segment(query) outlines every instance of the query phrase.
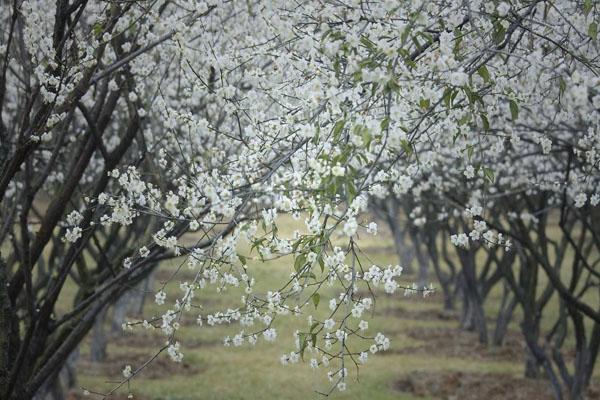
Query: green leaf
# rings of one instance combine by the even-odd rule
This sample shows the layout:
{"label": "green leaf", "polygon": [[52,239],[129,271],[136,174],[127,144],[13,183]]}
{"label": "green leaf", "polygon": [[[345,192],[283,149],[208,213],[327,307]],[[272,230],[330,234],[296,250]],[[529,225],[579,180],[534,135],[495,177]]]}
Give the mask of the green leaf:
{"label": "green leaf", "polygon": [[492,34],[492,38],[495,44],[500,44],[504,41],[506,30],[500,22],[497,22],[494,26],[494,30]]}
{"label": "green leaf", "polygon": [[583,6],[584,15],[587,17],[593,7],[593,3],[592,0],[585,0]]}
{"label": "green leaf", "polygon": [[488,131],[489,129],[490,131],[490,125],[487,116],[481,112],[480,117],[481,118],[484,130]]}
{"label": "green leaf", "polygon": [[562,77],[563,76],[559,77],[559,97],[563,95],[566,89],[566,83]]}
{"label": "green leaf", "polygon": [[348,180],[346,185],[347,187],[348,201],[351,203],[354,198],[356,197],[357,193],[356,187],[355,186],[352,180]]}
{"label": "green leaf", "polygon": [[456,38],[454,42],[453,51],[454,56],[458,58],[461,48],[462,41],[463,39],[463,35],[459,28],[455,28],[454,33],[455,38]]}
{"label": "green leaf", "polygon": [[324,267],[325,267],[323,258],[320,255],[318,258],[318,262],[320,266],[321,270],[322,273],[324,271]]}
{"label": "green leaf", "polygon": [[475,105],[475,102],[479,102],[481,105],[485,105],[484,104],[482,97],[476,92],[471,90],[468,86],[464,86],[463,89],[465,93],[468,98],[471,105]]}
{"label": "green leaf", "polygon": [[403,31],[401,35],[401,43],[404,44],[412,30],[412,26],[409,24]]}
{"label": "green leaf", "polygon": [[99,22],[97,22],[93,27],[93,32],[96,37],[100,37],[103,29],[102,26],[103,25]]}
{"label": "green leaf", "polygon": [[314,273],[307,271],[309,272],[305,272],[300,275],[299,274],[299,278],[311,278],[316,280],[316,275]]}
{"label": "green leaf", "polygon": [[298,240],[292,245],[293,252],[295,253],[297,249],[302,243],[303,242],[302,238]]}
{"label": "green leaf", "polygon": [[432,44],[434,41],[433,36],[424,32],[418,32],[417,35],[424,38],[429,44]]}
{"label": "green leaf", "polygon": [[588,35],[595,41],[597,41],[598,28],[598,24],[594,21],[588,26]]}
{"label": "green leaf", "polygon": [[387,84],[386,86],[388,87],[390,91],[397,92],[399,91],[400,87],[400,86],[396,81],[395,79],[391,79]]}
{"label": "green leaf", "polygon": [[400,140],[400,144],[403,150],[407,155],[411,155],[412,153],[412,147],[409,141],[405,139]]}
{"label": "green leaf", "polygon": [[333,132],[332,130],[333,135],[336,140],[339,138],[339,135],[343,129],[345,125],[346,121],[345,120],[341,120],[336,122],[333,128]]}
{"label": "green leaf", "polygon": [[494,183],[495,179],[495,175],[494,171],[490,168],[486,167],[483,167],[484,176],[491,182],[489,183]]}
{"label": "green leaf", "polygon": [[420,45],[418,38],[415,36],[414,36],[411,38],[413,42],[414,43],[416,48],[419,49],[421,47],[421,43]]}
{"label": "green leaf", "polygon": [[315,310],[318,306],[320,301],[320,294],[316,293],[314,293],[311,297],[313,303],[315,307]]}
{"label": "green leaf", "polygon": [[483,79],[485,83],[488,83],[490,80],[490,75],[488,70],[486,66],[484,65],[482,65],[477,71],[477,72]]}
{"label": "green leaf", "polygon": [[453,90],[452,88],[447,88],[444,93],[443,96],[443,100],[446,107],[449,108],[453,105],[452,104],[453,96],[452,98]]}
{"label": "green leaf", "polygon": [[385,117],[381,122],[381,130],[383,131],[387,130],[390,124],[390,118]]}
{"label": "green leaf", "polygon": [[512,120],[514,121],[518,118],[519,112],[518,104],[513,100],[509,100],[509,106]]}
{"label": "green leaf", "polygon": [[307,338],[305,333],[301,333],[299,334],[300,348],[300,352],[302,360],[304,360],[304,352],[307,346]]}
{"label": "green leaf", "polygon": [[303,253],[296,258],[294,266],[294,269],[298,272],[305,266],[306,262],[306,255]]}
{"label": "green leaf", "polygon": [[458,124],[460,125],[464,125],[468,123],[471,119],[471,115],[470,113],[466,113],[459,121],[458,119]]}
{"label": "green leaf", "polygon": [[319,322],[314,322],[311,326],[310,331],[311,335],[313,332],[320,324]]}
{"label": "green leaf", "polygon": [[360,40],[361,44],[362,44],[366,47],[372,52],[375,52],[377,49],[374,43],[369,39],[365,36],[362,36]]}
{"label": "green leaf", "polygon": [[247,263],[246,257],[242,255],[238,255],[238,259],[239,259],[242,265],[246,265]]}
{"label": "green leaf", "polygon": [[355,132],[360,135],[361,135],[365,144],[365,146],[367,149],[370,145],[373,138],[371,134],[368,129],[359,125],[355,128]]}
{"label": "green leaf", "polygon": [[334,62],[334,70],[338,76],[341,72],[340,62],[339,61],[339,57],[336,57],[335,61]]}

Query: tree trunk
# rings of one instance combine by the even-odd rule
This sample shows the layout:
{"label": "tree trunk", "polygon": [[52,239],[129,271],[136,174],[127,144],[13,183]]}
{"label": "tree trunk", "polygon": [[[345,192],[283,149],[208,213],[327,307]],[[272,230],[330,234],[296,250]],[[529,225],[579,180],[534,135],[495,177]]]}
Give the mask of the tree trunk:
{"label": "tree trunk", "polygon": [[434,272],[442,290],[444,309],[445,312],[454,310],[454,292],[452,288],[453,280],[454,282],[453,276],[441,269],[440,261],[438,251],[435,244],[435,233],[428,232],[427,235],[428,240],[426,244],[431,264],[434,268]]}
{"label": "tree trunk", "polygon": [[462,297],[462,308],[460,324],[462,329],[469,331],[475,331],[475,326],[473,314],[473,308],[471,304],[471,300],[470,300],[463,288]]}
{"label": "tree trunk", "polygon": [[395,251],[398,257],[400,263],[403,268],[404,273],[409,274],[413,274],[413,269],[412,264],[414,257],[413,247],[408,244],[405,245],[405,231],[400,228],[398,221],[398,217],[396,214],[395,219],[388,215],[387,221],[393,236]]}
{"label": "tree trunk", "polygon": [[92,329],[90,351],[91,362],[103,362],[106,358],[107,337],[104,325],[107,313],[108,306],[104,308],[96,318]]}
{"label": "tree trunk", "polygon": [[462,268],[462,273],[464,285],[463,289],[464,301],[468,308],[465,317],[469,318],[465,322],[463,326],[477,330],[479,338],[479,342],[483,344],[488,344],[488,339],[487,328],[484,309],[483,308],[483,300],[478,290],[475,266],[475,256],[472,250],[458,250],[459,256],[461,260]]}
{"label": "tree trunk", "polygon": [[553,390],[555,398],[558,400],[563,400],[563,394],[562,387],[549,359],[542,348],[536,343],[537,335],[528,335],[526,326],[524,324],[524,332],[525,338],[529,351],[526,363],[525,376],[529,378],[538,378],[540,375],[540,366],[544,371],[546,376],[549,380]]}
{"label": "tree trunk", "polygon": [[479,343],[487,345],[488,343],[488,339],[487,326],[485,318],[485,314],[482,305],[480,301],[473,301],[472,303],[474,307],[474,316],[473,314],[475,326],[478,333]]}
{"label": "tree trunk", "polygon": [[17,356],[16,351],[19,347],[18,338],[19,340],[18,325],[16,315],[8,295],[8,290],[7,267],[1,255],[0,256],[0,348],[0,398],[7,398],[9,389],[9,377],[12,364]]}
{"label": "tree trunk", "polygon": [[77,387],[77,363],[79,358],[80,352],[79,347],[69,355],[66,363],[61,372],[61,378],[65,385],[67,389],[71,389]]}
{"label": "tree trunk", "polygon": [[418,269],[417,284],[419,288],[424,288],[428,287],[429,283],[429,258],[425,252],[421,248],[421,244],[416,242],[414,246],[418,264]]}
{"label": "tree trunk", "polygon": [[588,370],[592,364],[590,359],[590,355],[587,344],[585,327],[582,314],[574,308],[569,307],[569,313],[573,322],[574,331],[576,342],[576,353],[574,363],[574,374],[573,374],[571,387],[569,389],[571,400],[583,400],[585,390],[587,387],[587,377],[592,373]]}
{"label": "tree trunk", "polygon": [[120,297],[115,303],[113,307],[113,313],[111,323],[111,334],[117,334],[122,331],[122,324],[126,321],[126,317],[129,310],[133,295],[132,290],[129,290]]}
{"label": "tree trunk", "polygon": [[506,283],[504,286],[504,293],[500,309],[496,320],[496,324],[493,337],[493,346],[502,346],[513,314],[517,304],[517,299],[515,295],[514,296]]}
{"label": "tree trunk", "polygon": [[429,257],[427,252],[423,250],[422,246],[425,242],[425,241],[420,234],[418,228],[412,225],[410,225],[408,229],[411,243],[412,241],[412,247],[414,250],[414,254],[416,257],[418,266],[417,275],[417,286],[421,289],[427,287],[429,283],[428,278],[429,261]]}
{"label": "tree trunk", "polygon": [[133,296],[134,298],[131,305],[130,309],[134,316],[139,316],[143,315],[143,310],[147,295],[152,288],[154,283],[154,271],[148,275],[148,277],[142,281],[138,287],[139,290],[135,291]]}
{"label": "tree trunk", "polygon": [[60,381],[59,374],[55,373],[49,377],[47,381],[38,389],[37,393],[33,396],[33,400],[65,400],[65,394]]}
{"label": "tree trunk", "polygon": [[33,397],[33,400],[65,400],[70,389],[75,388],[77,383],[76,374],[76,364],[79,357],[79,348],[78,348],[70,354],[64,366],[59,373],[50,376],[48,380],[42,386]]}
{"label": "tree trunk", "polygon": [[539,379],[541,374],[540,373],[540,366],[537,360],[533,354],[529,350],[526,355],[525,366],[524,377],[532,379]]}

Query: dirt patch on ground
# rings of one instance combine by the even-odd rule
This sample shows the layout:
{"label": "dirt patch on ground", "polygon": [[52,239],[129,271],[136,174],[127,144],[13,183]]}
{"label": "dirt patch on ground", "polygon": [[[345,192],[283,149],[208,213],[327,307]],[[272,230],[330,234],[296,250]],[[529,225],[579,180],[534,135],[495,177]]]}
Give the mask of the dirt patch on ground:
{"label": "dirt patch on ground", "polygon": [[[482,374],[458,372],[424,372],[418,371],[409,374],[394,383],[394,389],[421,397],[427,396],[447,400],[477,400],[481,399],[492,400],[503,400],[507,399],[516,400],[549,400],[554,398],[548,382],[543,380],[535,380],[522,378],[501,374]],[[588,399],[600,399],[600,393],[595,387],[588,392]]]}
{"label": "dirt patch on ground", "polygon": [[499,347],[486,346],[479,343],[477,333],[469,332],[456,328],[427,328],[416,328],[408,330],[404,333],[411,338],[417,340],[424,342],[416,346],[413,346],[391,351],[397,354],[430,354],[443,355],[447,357],[458,357],[462,358],[466,357],[471,359],[482,360],[520,362],[524,362],[525,345],[519,332],[508,332],[503,346]]}
{"label": "dirt patch on ground", "polygon": [[[152,358],[154,354],[143,352],[145,353],[131,351],[126,356],[119,354],[108,355],[105,361],[92,363],[86,360],[82,360],[77,367],[86,369],[88,373],[93,375],[107,377],[117,380],[122,378],[122,371],[126,364],[131,365],[134,370],[142,365]],[[164,353],[157,357],[141,372],[140,376],[149,379],[160,379],[169,377],[174,375],[183,376],[197,375],[205,370],[205,367],[197,363],[191,364],[186,362],[185,359],[179,363],[174,362]]]}

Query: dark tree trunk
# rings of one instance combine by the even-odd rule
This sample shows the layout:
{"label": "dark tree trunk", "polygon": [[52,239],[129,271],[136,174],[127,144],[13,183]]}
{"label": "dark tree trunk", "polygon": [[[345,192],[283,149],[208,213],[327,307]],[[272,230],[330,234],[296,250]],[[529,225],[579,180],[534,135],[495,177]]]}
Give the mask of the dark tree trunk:
{"label": "dark tree trunk", "polygon": [[60,380],[60,373],[55,373],[49,377],[47,381],[43,384],[34,396],[32,400],[66,400],[65,391],[62,386]]}
{"label": "dark tree trunk", "polygon": [[152,287],[154,280],[154,274],[152,273],[134,288],[125,293],[113,306],[113,312],[111,322],[111,334],[119,334],[122,330],[122,325],[126,320],[129,314],[138,316],[142,314],[147,293]]}
{"label": "dark tree trunk", "polygon": [[122,332],[122,325],[125,321],[130,306],[130,302],[132,299],[132,290],[127,292],[116,301],[113,307],[113,312],[111,322],[111,334],[117,334]]}
{"label": "dark tree trunk", "polygon": [[470,303],[470,299],[463,292],[462,299],[463,297],[462,303],[461,318],[460,322],[462,329],[469,331],[473,331],[475,328],[473,315],[473,311],[472,307]]}
{"label": "dark tree trunk", "polygon": [[68,391],[76,387],[77,383],[76,370],[76,364],[79,357],[79,350],[78,348],[70,354],[64,366],[59,373],[51,375],[44,385],[42,385],[33,398],[35,400],[63,400],[67,399]]}
{"label": "dark tree trunk", "polygon": [[435,271],[443,291],[444,297],[444,310],[449,311],[454,310],[456,299],[460,297],[462,293],[460,274],[457,274],[457,269],[455,264],[448,252],[447,234],[443,231],[442,235],[441,254],[448,270],[448,272],[442,271],[437,251],[437,246],[435,242],[435,233],[429,235],[430,239],[428,245]]}
{"label": "dark tree trunk", "polygon": [[414,248],[410,245],[410,241],[405,240],[406,233],[400,226],[398,215],[396,213],[394,217],[388,215],[386,219],[392,234],[394,242],[395,251],[398,257],[398,259],[406,274],[412,274],[414,271],[412,265],[414,257]]}
{"label": "dark tree trunk", "polygon": [[148,294],[152,288],[154,283],[154,277],[155,275],[153,271],[148,277],[141,282],[138,289],[134,294],[134,299],[133,303],[131,307],[131,311],[135,316],[139,316],[143,315],[144,306]]}
{"label": "dark tree trunk", "polygon": [[[592,355],[586,339],[586,331],[582,314],[575,309],[570,307],[569,313],[573,322],[574,331],[576,342],[576,353],[574,363],[574,372],[569,390],[571,399],[576,400],[583,400],[585,391],[589,383],[589,377],[591,376],[593,365],[592,356],[595,358],[597,354]],[[597,322],[591,332],[598,334]],[[596,338],[595,341],[600,340]]]}
{"label": "dark tree trunk", "polygon": [[488,338],[487,327],[483,305],[483,299],[479,291],[477,283],[477,278],[475,268],[475,255],[472,249],[467,250],[459,249],[458,252],[462,265],[463,287],[463,297],[466,308],[464,316],[463,325],[466,329],[472,329],[478,332],[479,343],[488,344]]}
{"label": "dark tree trunk", "polygon": [[541,347],[536,343],[537,336],[525,333],[527,331],[524,324],[525,337],[529,351],[526,365],[525,376],[529,378],[540,378],[540,368],[542,368],[551,385],[556,399],[561,400],[563,399],[563,390],[560,381],[553,368],[549,358]]}
{"label": "dark tree trunk", "polygon": [[417,284],[419,288],[426,288],[429,284],[429,257],[427,252],[423,250],[422,246],[424,243],[416,227],[410,227],[410,233],[411,239],[413,243],[414,253],[416,257],[418,265]]}
{"label": "dark tree trunk", "polygon": [[375,205],[371,208],[380,220],[385,221],[393,237],[395,251],[398,257],[398,261],[403,268],[405,274],[413,274],[412,263],[414,256],[412,247],[409,243],[405,244],[406,231],[400,226],[400,214],[399,216],[400,207],[399,200],[391,195],[387,200],[376,200],[372,203]]}
{"label": "dark tree trunk", "polygon": [[404,269],[405,269],[406,273],[410,274],[414,273],[413,262],[415,256],[414,252],[414,248],[409,241],[405,241],[405,235],[400,227],[395,228],[396,233],[394,233],[395,238],[396,252]]}
{"label": "dark tree trunk", "polygon": [[[434,244],[430,239],[427,244],[428,250],[430,256],[429,258],[433,266],[436,277],[441,287],[444,307],[444,311],[454,311],[454,298],[455,290],[452,288],[454,277],[447,272],[442,270],[440,263],[439,257],[435,243]],[[433,234],[433,242],[435,239],[435,234]]]}
{"label": "dark tree trunk", "polygon": [[492,342],[494,346],[502,346],[510,323],[515,309],[518,302],[516,297],[511,291],[509,286],[505,282],[504,286],[504,290],[502,302],[496,319],[496,323]]}
{"label": "dark tree trunk", "polygon": [[106,350],[108,341],[107,336],[105,329],[105,323],[107,312],[108,307],[105,307],[97,317],[94,323],[91,334],[90,357],[92,362],[103,362],[106,358]]}

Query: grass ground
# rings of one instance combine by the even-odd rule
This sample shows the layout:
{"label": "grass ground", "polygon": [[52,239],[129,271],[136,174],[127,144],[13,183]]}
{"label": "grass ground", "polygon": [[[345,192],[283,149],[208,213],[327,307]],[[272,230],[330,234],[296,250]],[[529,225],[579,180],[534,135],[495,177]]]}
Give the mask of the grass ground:
{"label": "grass ground", "polygon": [[[460,330],[456,316],[442,312],[441,292],[424,299],[420,297],[405,297],[401,294],[378,297],[369,331],[382,331],[392,339],[391,350],[370,357],[368,364],[357,373],[351,370],[348,391],[332,393],[334,399],[486,399],[543,399],[552,397],[546,382],[522,379],[525,347],[515,322],[511,326],[506,345],[501,348],[486,348],[479,345],[474,334]],[[172,363],[165,354],[160,356],[127,388],[122,389],[115,398],[125,398],[129,389],[138,399],[245,399],[299,399],[322,398],[315,390],[328,390],[324,371],[313,371],[307,363],[284,367],[279,362],[279,357],[292,349],[292,334],[304,320],[286,319],[278,325],[278,340],[273,345],[261,342],[255,347],[224,347],[221,340],[224,336],[237,333],[237,326],[198,327],[192,315],[184,321],[179,337],[185,358],[181,364]],[[159,334],[147,331],[143,333],[120,333],[109,341],[107,361],[100,363],[89,363],[89,339],[82,345],[78,371],[79,386],[104,392],[113,387],[126,363],[136,367],[152,356],[161,345],[163,340]],[[273,287],[288,275],[292,267],[289,260],[283,259],[276,263],[250,265],[258,279],[266,287]],[[391,240],[382,232],[378,237],[363,241],[363,247],[373,260],[384,265],[396,263]],[[198,300],[206,307],[203,313],[226,308],[239,302],[240,292],[217,293],[206,289]],[[156,286],[177,267],[178,262],[166,262],[159,267]],[[490,313],[499,306],[500,294],[498,290],[492,293],[486,306]],[[161,313],[150,296],[144,312],[146,318]],[[177,285],[172,285],[170,292],[178,292]],[[413,281],[406,277],[406,284]]]}

